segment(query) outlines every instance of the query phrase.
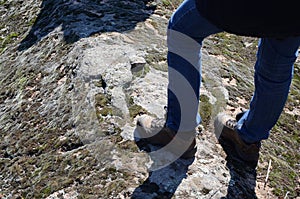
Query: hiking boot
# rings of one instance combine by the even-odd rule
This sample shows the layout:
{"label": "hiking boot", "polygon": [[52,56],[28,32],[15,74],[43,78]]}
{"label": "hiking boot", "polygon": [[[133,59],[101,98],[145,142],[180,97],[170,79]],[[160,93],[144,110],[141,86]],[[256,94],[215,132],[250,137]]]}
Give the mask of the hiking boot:
{"label": "hiking boot", "polygon": [[179,153],[181,148],[186,148],[185,152],[180,154],[182,159],[186,159],[194,157],[197,150],[196,143],[195,134],[196,136],[196,130],[187,132],[177,132],[169,128],[165,124],[165,119],[158,118],[154,118],[147,115],[143,115],[138,118],[137,123],[137,130],[139,134],[140,138],[144,139],[148,143],[153,145],[164,146],[168,145],[172,140],[172,146],[167,147],[172,151],[170,152]]}
{"label": "hiking boot", "polygon": [[216,132],[224,141],[228,141],[234,148],[236,152],[240,159],[247,162],[257,162],[259,158],[259,152],[261,144],[261,142],[258,142],[249,144],[244,141],[243,140],[236,129],[237,121],[232,118],[224,113],[219,113],[215,120],[214,126],[215,124],[215,130],[221,132]]}

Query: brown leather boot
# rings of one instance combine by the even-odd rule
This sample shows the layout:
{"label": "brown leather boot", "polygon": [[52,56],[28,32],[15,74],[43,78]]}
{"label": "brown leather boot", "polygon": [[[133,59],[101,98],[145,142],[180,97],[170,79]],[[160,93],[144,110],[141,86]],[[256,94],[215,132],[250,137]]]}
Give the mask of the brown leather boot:
{"label": "brown leather boot", "polygon": [[147,115],[143,115],[138,118],[137,123],[137,130],[140,138],[145,139],[148,143],[153,145],[164,146],[168,145],[168,149],[170,149],[172,153],[177,153],[181,155],[180,157],[186,159],[194,157],[197,150],[196,143],[195,134],[196,136],[196,130],[187,132],[177,132],[165,126],[165,119],[159,118],[154,118]]}
{"label": "brown leather boot", "polygon": [[218,114],[215,120],[214,127],[215,125],[215,131],[219,131],[220,132],[215,132],[216,135],[220,135],[220,138],[231,143],[240,159],[241,159],[248,162],[257,162],[259,158],[259,151],[261,146],[261,142],[258,142],[249,144],[244,141],[243,140],[236,129],[237,121],[232,118],[224,113],[219,113],[221,114]]}

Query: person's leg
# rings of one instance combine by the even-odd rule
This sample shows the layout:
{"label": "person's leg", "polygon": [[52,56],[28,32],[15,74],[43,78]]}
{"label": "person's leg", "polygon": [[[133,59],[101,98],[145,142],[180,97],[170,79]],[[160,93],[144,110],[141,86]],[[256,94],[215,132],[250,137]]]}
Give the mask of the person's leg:
{"label": "person's leg", "polygon": [[195,0],[185,0],[172,16],[169,22],[168,29],[168,69],[169,75],[168,98],[168,105],[166,126],[176,131],[190,131],[194,129],[200,121],[200,118],[198,112],[199,92],[201,77],[201,46],[204,38],[212,34],[222,31],[202,17],[199,13],[196,7]]}
{"label": "person's leg", "polygon": [[290,37],[292,38],[276,39],[264,38],[260,40],[255,69],[255,91],[250,104],[250,108],[238,122],[237,129],[244,142],[251,143],[257,142],[263,139],[267,139],[269,135],[269,132],[276,123],[283,109],[286,102],[293,73],[293,65],[297,57],[299,45],[300,45],[300,37]]}

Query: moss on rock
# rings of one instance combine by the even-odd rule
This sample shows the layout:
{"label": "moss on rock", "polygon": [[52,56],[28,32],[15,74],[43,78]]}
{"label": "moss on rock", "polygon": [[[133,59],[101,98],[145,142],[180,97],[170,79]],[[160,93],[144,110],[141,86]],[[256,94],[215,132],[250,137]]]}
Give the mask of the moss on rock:
{"label": "moss on rock", "polygon": [[200,104],[199,113],[201,117],[203,126],[207,127],[210,123],[212,115],[212,109],[213,109],[212,105],[209,100],[209,97],[205,95],[200,95]]}

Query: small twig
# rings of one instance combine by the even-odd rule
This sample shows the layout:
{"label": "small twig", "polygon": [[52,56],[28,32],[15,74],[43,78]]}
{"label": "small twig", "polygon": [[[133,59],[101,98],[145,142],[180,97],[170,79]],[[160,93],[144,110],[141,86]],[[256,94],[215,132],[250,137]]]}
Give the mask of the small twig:
{"label": "small twig", "polygon": [[264,188],[264,190],[266,186],[268,181],[270,170],[272,161],[270,158],[267,172],[267,175],[265,179]]}
{"label": "small twig", "polygon": [[287,194],[286,192],[284,199],[288,199],[289,190],[288,192],[287,190]]}

